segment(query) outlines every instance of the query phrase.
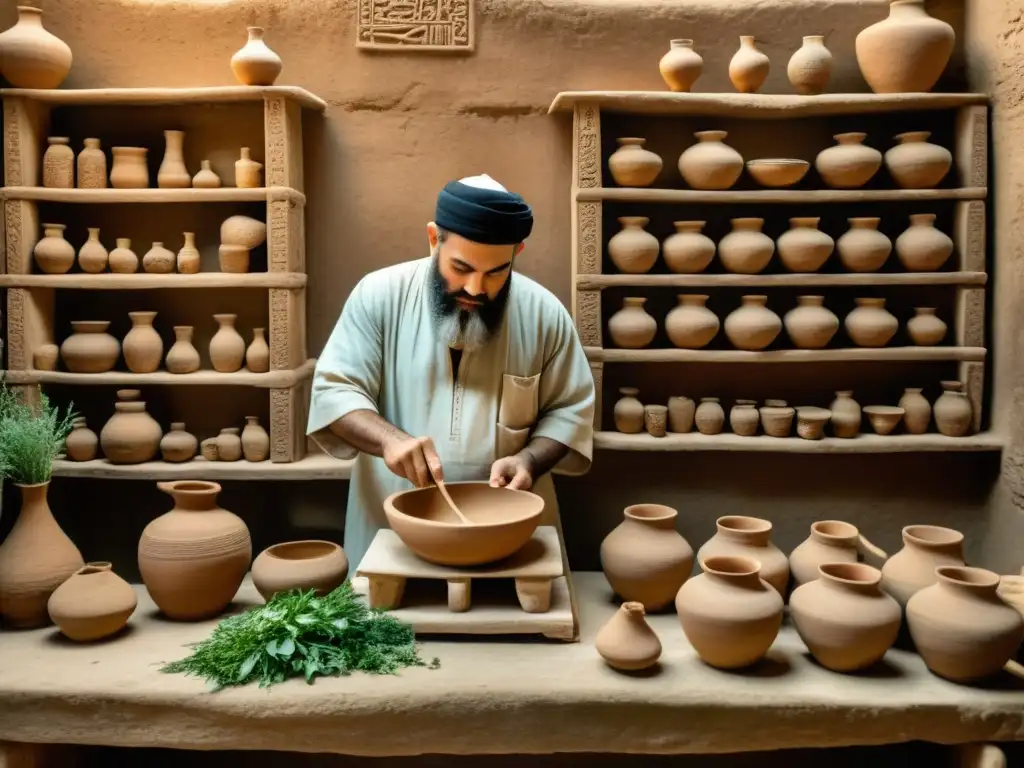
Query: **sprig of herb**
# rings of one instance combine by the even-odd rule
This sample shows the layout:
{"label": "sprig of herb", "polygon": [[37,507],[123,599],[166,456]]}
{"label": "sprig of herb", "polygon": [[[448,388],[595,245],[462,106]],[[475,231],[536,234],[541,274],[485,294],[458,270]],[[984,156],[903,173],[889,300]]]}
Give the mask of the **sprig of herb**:
{"label": "sprig of herb", "polygon": [[48,482],[52,475],[52,462],[64,449],[66,438],[71,431],[75,415],[72,403],[61,417],[59,407],[52,405],[45,393],[39,392],[37,405],[29,404],[26,393],[16,393],[3,382],[0,386],[0,475],[19,485],[33,485]]}
{"label": "sprig of herb", "polygon": [[317,598],[314,590],[277,593],[267,604],[221,621],[209,639],[193,645],[195,651],[188,657],[165,665],[161,671],[204,677],[213,691],[229,686],[243,685],[258,680],[262,688],[302,675],[310,685],[316,676],[348,675],[355,671],[377,674],[394,674],[401,668],[415,666],[439,667],[439,660],[435,658],[428,665],[417,652],[413,629],[384,612],[366,606],[347,581],[329,594]]}

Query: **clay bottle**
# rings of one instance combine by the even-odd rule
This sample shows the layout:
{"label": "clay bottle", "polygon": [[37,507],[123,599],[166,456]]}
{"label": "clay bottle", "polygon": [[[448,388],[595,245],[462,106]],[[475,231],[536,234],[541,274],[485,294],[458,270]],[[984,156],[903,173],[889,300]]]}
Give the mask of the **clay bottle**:
{"label": "clay bottle", "polygon": [[827,186],[834,188],[851,189],[862,187],[871,179],[880,168],[882,163],[882,153],[875,148],[864,145],[867,134],[862,132],[845,132],[832,137],[838,143],[819,152],[815,160],[815,168]]}
{"label": "clay bottle", "polygon": [[807,95],[821,94],[827,86],[831,75],[833,60],[833,56],[824,44],[824,36],[818,35],[803,36],[803,44],[791,57],[787,66],[787,75],[790,82],[799,94]]}
{"label": "clay bottle", "polygon": [[139,464],[152,460],[157,454],[159,443],[163,434],[159,423],[146,412],[145,402],[138,400],[121,400],[115,403],[115,413],[106,423],[100,432],[100,445],[107,460],[114,464]]}
{"label": "clay bottle", "polygon": [[246,363],[246,367],[250,372],[259,373],[264,373],[269,371],[269,365],[270,351],[265,338],[265,328],[253,328],[253,340],[247,348],[245,357]]}
{"label": "clay bottle", "polygon": [[771,541],[772,523],[766,520],[752,517],[735,515],[719,517],[716,523],[717,533],[701,547],[697,554],[698,561],[703,561],[710,557],[721,556],[751,558],[760,563],[759,576],[772,585],[780,594],[784,594],[789,580],[790,571],[787,556]]}
{"label": "clay bottle", "polygon": [[764,218],[735,218],[731,220],[732,230],[721,239],[718,245],[718,253],[721,264],[727,271],[740,274],[758,274],[768,266],[775,251],[775,242],[761,231],[764,223]]}
{"label": "clay bottle", "polygon": [[113,572],[111,562],[91,562],[79,569],[53,592],[48,601],[48,614],[64,635],[75,641],[87,642],[111,637],[122,630],[137,607],[137,596],[131,585]]}
{"label": "clay bottle", "polygon": [[824,296],[817,295],[797,296],[798,306],[786,313],[783,319],[787,333],[794,346],[803,349],[821,349],[827,346],[839,328],[839,318],[824,306]]}
{"label": "clay bottle", "polygon": [[126,365],[131,372],[140,374],[147,373],[152,373],[158,370],[163,357],[164,348],[162,339],[153,326],[153,322],[158,312],[153,311],[137,311],[128,313],[132,323],[132,328],[126,335],[122,343],[123,353]]}
{"label": "clay bottle", "polygon": [[34,259],[41,270],[48,274],[64,274],[70,271],[75,262],[75,248],[63,237],[67,225],[54,223],[43,223],[44,235],[36,244],[33,250]]}
{"label": "clay bottle", "polygon": [[765,81],[769,73],[770,67],[770,59],[757,48],[754,36],[746,35],[740,35],[740,46],[730,61],[728,72],[730,80],[739,93],[754,93],[758,91]]}
{"label": "clay bottle", "polygon": [[720,321],[716,314],[705,306],[708,296],[697,294],[678,294],[678,305],[667,314],[665,321],[665,329],[671,343],[677,348],[696,349],[703,348],[713,340],[720,328]]}
{"label": "clay bottle", "polygon": [[882,563],[888,558],[887,554],[864,537],[853,524],[837,520],[817,521],[811,525],[809,537],[796,547],[789,556],[789,562],[794,584],[801,585],[819,578],[819,566],[829,563],[856,563],[860,557],[869,555]]}
{"label": "clay bottle", "polygon": [[246,416],[246,425],[242,430],[240,437],[242,453],[246,461],[253,462],[265,461],[269,457],[270,445],[270,439],[266,430],[260,425],[258,416]]}
{"label": "clay bottle", "polygon": [[656,237],[644,229],[649,222],[647,217],[628,216],[617,219],[623,228],[609,239],[607,248],[610,259],[620,272],[630,274],[640,274],[649,272],[657,260],[660,248],[660,244]]}
{"label": "clay bottle", "polygon": [[616,403],[613,410],[614,421],[616,428],[619,432],[630,434],[636,434],[644,431],[644,406],[637,398],[639,389],[631,387],[623,387],[618,390],[622,396]]}
{"label": "clay bottle", "polygon": [[675,92],[689,92],[696,81],[702,73],[704,63],[702,57],[693,50],[693,39],[671,39],[669,50],[663,55],[659,62],[659,70],[663,79],[670,89]]}
{"label": "clay bottle", "polygon": [[0,35],[0,73],[13,87],[33,89],[57,89],[69,74],[73,58],[71,48],[64,42],[44,28],[42,18],[43,12],[40,8],[23,5],[17,5],[18,22]]}
{"label": "clay bottle", "polygon": [[264,28],[256,26],[247,27],[248,39],[245,45],[234,54],[231,59],[231,68],[237,80],[243,85],[258,86],[272,86],[282,70],[282,62],[279,56],[267,46],[264,40]]}
{"label": "clay bottle", "polygon": [[159,447],[163,461],[175,463],[189,461],[195,457],[198,446],[197,438],[185,430],[185,422],[172,422],[170,431],[161,438]]}
{"label": "clay bottle", "polygon": [[109,261],[111,272],[121,274],[129,274],[134,273],[138,270],[139,260],[137,256],[131,249],[131,240],[128,238],[116,238],[116,247],[110,252]]}
{"label": "clay bottle", "polygon": [[626,671],[632,671],[645,669],[655,664],[660,657],[662,650],[661,642],[645,620],[645,610],[642,603],[627,600],[595,636],[595,648],[602,657],[611,667]]}
{"label": "clay bottle", "polygon": [[971,402],[967,397],[960,382],[942,382],[943,392],[935,402],[933,410],[936,426],[940,434],[950,437],[963,437],[973,432],[973,408]]}
{"label": "clay bottle", "polygon": [[662,169],[663,162],[660,156],[644,147],[646,139],[638,137],[624,137],[616,139],[620,147],[608,157],[608,166],[612,177],[619,186],[628,187],[646,187],[653,183]]}
{"label": "clay bottle", "polygon": [[74,151],[69,147],[69,137],[47,137],[48,146],[43,156],[42,181],[42,187],[68,189],[74,188],[74,174],[75,160]]}
{"label": "clay bottle", "polygon": [[251,159],[250,151],[250,147],[242,147],[240,151],[240,158],[235,161],[235,186],[238,188],[257,188],[262,186],[260,175],[262,164]]}
{"label": "clay bottle", "polygon": [[904,424],[908,434],[923,434],[927,432],[930,424],[932,411],[930,403],[922,394],[922,388],[906,388],[904,393],[899,402],[899,407],[904,408]]}
{"label": "clay bottle", "polygon": [[176,262],[175,254],[163,246],[163,242],[158,241],[154,241],[151,248],[144,256],[142,262],[143,268],[145,272],[153,274],[168,274],[175,272]]}
{"label": "clay bottle", "polygon": [[222,183],[218,175],[212,170],[210,161],[204,158],[201,162],[201,168],[192,179],[192,187],[207,189],[221,187]]}
{"label": "clay bottle", "polygon": [[77,188],[101,189],[107,187],[107,163],[105,154],[100,146],[100,140],[96,138],[85,138],[84,143],[84,148],[77,157]]}
{"label": "clay bottle", "polygon": [[949,528],[931,525],[909,525],[902,529],[903,548],[889,559],[881,569],[883,589],[904,606],[914,593],[937,582],[936,568],[943,566],[964,566],[963,549],[964,534]]}
{"label": "clay bottle", "polygon": [[237,314],[229,313],[223,313],[213,315],[219,326],[210,343],[209,352],[212,365],[215,370],[222,373],[231,373],[239,371],[242,367],[245,358],[246,346],[244,340],[235,328]]}
{"label": "clay bottle", "polygon": [[673,221],[676,232],[665,239],[661,247],[663,260],[672,273],[690,274],[703,272],[710,264],[716,252],[715,242],[701,231],[705,225],[706,221]]}
{"label": "clay bottle", "polygon": [[176,263],[178,272],[182,274],[194,274],[199,272],[201,267],[201,256],[195,244],[195,233],[191,232],[183,232],[184,244],[177,254]]}
{"label": "clay bottle", "polygon": [[776,313],[767,308],[767,295],[746,295],[741,297],[741,306],[729,314],[724,321],[724,330],[730,342],[738,349],[755,351],[764,349],[775,340],[782,328],[782,321]]}
{"label": "clay bottle", "polygon": [[951,25],[928,15],[923,0],[891,0],[888,17],[862,30],[857,36],[855,42],[856,59],[864,79],[875,93],[929,92],[933,87],[946,67],[954,46],[955,34]]}
{"label": "clay bottle", "polygon": [[165,152],[157,176],[157,187],[162,188],[191,188],[191,177],[184,162],[183,151],[184,132],[180,130],[164,130],[165,142]]}
{"label": "clay bottle", "polygon": [[100,228],[88,228],[88,239],[78,251],[78,263],[83,272],[95,274],[104,272],[109,262],[109,255],[107,250],[99,239]]}
{"label": "clay bottle", "polygon": [[95,460],[98,444],[98,437],[94,431],[89,428],[85,417],[76,417],[73,422],[72,429],[65,441],[65,452],[69,460],[78,462]]}
{"label": "clay bottle", "polygon": [[617,347],[629,349],[639,349],[648,346],[654,338],[657,331],[657,321],[643,309],[647,298],[641,297],[625,297],[623,301],[623,307],[613,314],[608,323],[609,335]]}
{"label": "clay bottle", "polygon": [[175,374],[185,374],[200,370],[200,355],[192,343],[193,331],[193,326],[174,326],[176,340],[168,352],[166,359],[166,366],[168,371]]}

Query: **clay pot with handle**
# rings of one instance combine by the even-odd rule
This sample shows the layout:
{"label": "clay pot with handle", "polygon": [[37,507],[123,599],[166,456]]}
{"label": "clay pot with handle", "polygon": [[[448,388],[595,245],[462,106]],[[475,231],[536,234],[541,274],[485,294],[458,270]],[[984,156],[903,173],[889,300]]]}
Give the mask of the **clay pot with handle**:
{"label": "clay pot with handle", "polygon": [[794,582],[798,586],[819,578],[819,566],[828,563],[855,563],[862,559],[872,558],[880,567],[888,558],[887,553],[872,543],[862,535],[855,525],[834,519],[814,522],[810,527],[810,535],[792,551],[789,557],[789,563]]}

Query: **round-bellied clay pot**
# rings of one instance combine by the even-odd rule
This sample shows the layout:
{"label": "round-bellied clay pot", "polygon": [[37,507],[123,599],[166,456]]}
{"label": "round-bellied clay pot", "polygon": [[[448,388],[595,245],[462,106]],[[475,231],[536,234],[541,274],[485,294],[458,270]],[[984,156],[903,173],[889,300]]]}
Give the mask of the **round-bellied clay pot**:
{"label": "round-bellied clay pot", "polygon": [[223,428],[217,438],[217,452],[219,461],[236,461],[241,460],[243,454],[239,428],[235,427],[233,428]]}
{"label": "round-bellied clay pot", "polygon": [[696,404],[691,398],[684,396],[671,396],[668,400],[668,430],[674,433],[688,433],[692,430],[695,419]]}
{"label": "round-bellied clay pot", "polygon": [[100,139],[92,137],[84,139],[84,148],[79,154],[77,160],[77,188],[101,189],[107,187],[108,180],[106,155],[102,149]]}
{"label": "round-bellied clay pot", "polygon": [[243,455],[246,461],[255,462],[265,461],[268,457],[270,448],[270,438],[265,428],[260,425],[258,416],[246,416],[246,424],[241,433],[240,438]]}
{"label": "round-bellied clay pot", "polygon": [[855,438],[859,433],[862,421],[862,410],[858,402],[854,400],[852,391],[836,391],[836,397],[830,405],[831,416],[830,420],[834,435],[839,438]]}
{"label": "round-bellied clay pot", "polygon": [[645,347],[651,343],[657,333],[657,321],[643,308],[647,298],[639,297],[625,297],[623,301],[623,307],[613,314],[608,323],[608,330],[613,342],[620,348],[637,349]]}
{"label": "round-bellied clay pot", "polygon": [[41,270],[48,274],[64,274],[70,271],[75,262],[75,248],[63,237],[67,225],[52,223],[43,223],[44,235],[36,244],[33,250],[34,259]]}
{"label": "round-bellied clay pot", "polygon": [[697,429],[701,434],[710,435],[719,434],[722,430],[725,420],[725,414],[718,397],[704,397],[696,408],[695,415],[695,422]]}
{"label": "round-bellied clay pot", "polygon": [[833,238],[819,229],[820,217],[795,217],[790,219],[791,228],[782,234],[777,241],[777,247],[781,263],[791,272],[817,272],[825,263],[833,251],[835,244]]}
{"label": "round-bellied clay pot", "polygon": [[192,326],[174,326],[175,342],[167,353],[165,363],[168,371],[175,374],[182,374],[189,373],[199,370],[201,362],[199,353],[192,342],[194,330]]}
{"label": "round-bellied clay pot", "polygon": [[833,139],[838,143],[819,152],[815,160],[815,168],[828,187],[843,189],[852,189],[864,186],[877,172],[881,166],[884,157],[880,151],[864,144],[867,134],[862,132],[847,132],[834,135]]}
{"label": "round-bellied clay pot", "polygon": [[643,229],[649,222],[648,217],[628,216],[617,219],[623,228],[609,239],[608,252],[610,258],[619,271],[628,274],[639,274],[648,272],[655,265],[661,245],[656,237]]}
{"label": "round-bellied clay pot", "polygon": [[152,460],[157,454],[163,433],[159,423],[146,412],[145,402],[137,400],[123,400],[115,403],[115,413],[104,425],[100,434],[100,445],[107,460],[114,464],[137,464]]}
{"label": "round-bellied clay pot", "polygon": [[885,307],[885,298],[856,298],[857,307],[844,318],[844,327],[851,341],[856,345],[862,347],[884,347],[893,338],[899,327],[898,321]]}
{"label": "round-bellied clay pot", "polygon": [[891,0],[888,17],[862,30],[855,39],[855,51],[858,65],[864,78],[875,93],[929,92],[933,87],[946,67],[954,46],[955,34],[951,25],[928,15],[924,0]]}
{"label": "round-bellied clay pot", "polygon": [[910,225],[896,238],[895,245],[897,255],[902,265],[909,271],[938,271],[946,262],[952,253],[954,245],[952,239],[934,226],[936,215],[931,213],[909,215]]}
{"label": "round-bellied clay pot", "polygon": [[904,606],[914,593],[937,582],[936,569],[941,566],[964,566],[963,547],[964,535],[958,531],[946,527],[930,525],[910,525],[902,529],[903,548],[888,559],[881,569],[883,589]]}
{"label": "round-bellied clay pot", "polygon": [[192,180],[192,186],[195,188],[202,188],[206,189],[213,188],[220,188],[222,184],[221,180],[217,173],[212,169],[210,160],[204,158],[201,162],[201,167]]}
{"label": "round-bellied clay pot", "polygon": [[613,668],[626,671],[634,671],[649,668],[657,662],[662,652],[662,646],[658,637],[645,620],[645,610],[642,603],[635,601],[628,601],[623,603],[608,622],[600,629],[595,637],[595,648],[601,657]]}
{"label": "round-bellied clay pot", "polygon": [[71,321],[72,334],[63,341],[60,348],[60,356],[67,370],[74,373],[103,373],[112,370],[121,355],[121,344],[115,337],[107,332],[110,321]]}
{"label": "round-bellied clay pot", "polygon": [[100,228],[90,227],[88,231],[88,239],[78,251],[78,263],[83,272],[94,274],[102,273],[106,270],[109,260],[109,255],[107,250],[99,239]]}
{"label": "round-bellied clay pot", "polygon": [[795,584],[801,586],[820,577],[818,567],[830,563],[856,563],[861,556],[868,553],[883,561],[887,558],[887,554],[867,540],[859,531],[857,527],[847,522],[835,520],[826,520],[813,523],[810,527],[810,535],[792,551],[789,557],[790,570]]}
{"label": "round-bellied clay pot", "polygon": [[719,260],[727,271],[740,274],[758,274],[768,266],[775,251],[775,242],[761,231],[765,220],[761,218],[744,217],[731,219],[732,230],[720,240],[718,246]]}
{"label": "round-bellied clay pot", "polygon": [[679,294],[677,297],[678,305],[667,314],[665,321],[665,329],[671,343],[678,348],[697,349],[704,347],[714,339],[720,329],[720,321],[716,314],[705,306],[708,296],[699,294]]}
{"label": "round-bellied clay pot", "polygon": [[243,520],[216,503],[221,486],[215,482],[185,480],[157,483],[158,488],[174,497],[174,508],[147,524],[138,545],[138,563],[141,576],[152,599],[167,617],[176,620],[202,620],[220,614],[233,599],[252,561],[252,547],[249,531]]}
{"label": "round-bellied clay pot", "polygon": [[768,346],[775,340],[782,328],[782,321],[776,313],[767,308],[767,295],[746,295],[741,298],[741,306],[729,314],[724,321],[724,330],[731,343],[738,349],[754,351],[763,349]]}
{"label": "round-bellied clay pot", "polygon": [[770,69],[770,61],[767,55],[760,51],[757,47],[754,36],[746,35],[740,35],[740,46],[731,58],[728,70],[730,80],[739,93],[754,93],[758,91],[766,79]]}
{"label": "round-bellied clay pot", "polygon": [[247,29],[248,40],[232,57],[230,61],[232,72],[241,84],[253,86],[271,86],[279,75],[283,66],[281,58],[264,41],[264,28],[250,25]]}
{"label": "round-bellied clay pot", "polygon": [[177,463],[191,461],[196,455],[198,447],[198,439],[193,435],[185,430],[185,422],[173,422],[169,432],[162,437],[159,444],[162,459],[166,462]]}
{"label": "round-bellied clay pot", "polygon": [[730,410],[729,417],[730,426],[734,434],[742,436],[755,436],[758,430],[760,418],[755,402],[737,401]]}
{"label": "round-bellied clay pot", "polygon": [[787,77],[797,92],[803,95],[811,95],[823,93],[830,79],[833,62],[833,56],[824,44],[824,36],[820,35],[803,36],[803,44],[791,57],[787,66]]}
{"label": "round-bellied clay pot", "polygon": [[42,18],[43,12],[40,8],[23,5],[17,5],[18,22],[0,35],[0,73],[13,87],[32,89],[57,89],[67,77],[72,65],[73,56],[70,46],[44,28]]}
{"label": "round-bellied clay pot", "polygon": [[622,396],[616,403],[613,409],[613,415],[616,428],[619,432],[630,434],[636,434],[644,431],[644,406],[637,397],[639,390],[633,387],[623,387],[618,390]]}
{"label": "round-bellied clay pot", "polygon": [[908,434],[923,434],[927,432],[930,424],[932,411],[931,405],[922,394],[922,388],[906,388],[904,393],[899,402],[899,406],[904,409],[904,425]]}
{"label": "round-bellied clay pot", "polygon": [[933,413],[938,431],[945,436],[956,437],[963,437],[973,432],[973,407],[960,382],[942,382],[943,392],[935,402],[933,408]]}
{"label": "round-bellied clay pot", "polygon": [[854,217],[847,219],[851,227],[836,242],[841,263],[847,269],[854,272],[878,272],[891,254],[893,246],[892,241],[884,234],[878,230],[880,219],[876,217]]}
{"label": "round-bellied clay pot", "polygon": [[89,562],[74,573],[53,592],[48,601],[48,612],[51,619],[65,636],[75,641],[86,642],[107,638],[121,631],[137,607],[137,595],[129,583],[113,572],[111,562]]}
{"label": "round-bellied clay pot", "polygon": [[98,443],[98,437],[94,431],[89,428],[85,417],[75,417],[72,428],[65,441],[65,454],[70,461],[90,461],[96,458]]}
{"label": "round-bellied clay pot", "polygon": [[148,148],[142,147],[134,147],[116,146],[111,148],[113,160],[110,173],[110,187],[120,189],[149,188],[149,173],[147,163]]}
{"label": "round-bellied clay pot", "polygon": [[624,187],[646,187],[652,184],[662,169],[663,162],[660,156],[644,147],[646,139],[638,137],[624,137],[616,139],[620,147],[609,156],[608,163],[610,173],[617,184]]}
{"label": "round-bellied clay pot", "polygon": [[926,141],[932,133],[925,131],[913,131],[899,134],[894,137],[899,143],[885,152],[884,161],[887,169],[899,187],[906,189],[928,189],[937,187],[949,171],[952,163],[952,154],[947,148]]}
{"label": "round-bellied clay pot", "polygon": [[763,658],[775,640],[781,627],[784,609],[783,597],[759,573],[759,561],[747,557],[727,555],[699,556],[702,573],[689,580],[678,592],[675,603],[680,622],[687,639],[702,661],[714,667],[728,669],[748,667]]}
{"label": "round-bellied clay pot", "polygon": [[945,336],[947,331],[947,324],[936,315],[936,307],[914,307],[915,316],[907,321],[907,332],[914,344],[921,346],[933,346],[939,344]]}
{"label": "round-bellied clay pot", "polygon": [[693,50],[693,39],[671,39],[669,50],[663,55],[659,62],[659,70],[663,79],[670,89],[675,92],[689,92],[693,85],[703,72],[703,58]]}
{"label": "round-bellied clay pot", "polygon": [[604,538],[600,550],[602,569],[612,589],[623,600],[640,602],[648,612],[659,610],[670,604],[681,586],[690,575],[693,563],[693,549],[675,528],[678,512],[673,508],[658,504],[636,504],[625,508],[623,521]]}
{"label": "round-bellied clay pot", "polygon": [[217,331],[211,339],[209,346],[209,356],[214,370],[223,373],[232,373],[241,369],[245,358],[246,346],[244,339],[235,328],[237,314],[231,313],[220,313],[213,316],[219,326]]}
{"label": "round-bellied clay pot", "polygon": [[668,420],[667,406],[655,404],[648,404],[644,406],[644,423],[646,432],[653,437],[662,437],[666,436]]}
{"label": "round-bellied clay pot", "polygon": [[795,408],[789,406],[785,400],[775,399],[766,399],[764,405],[759,409],[762,426],[766,435],[779,438],[788,437],[791,433],[793,421],[796,413]]}
{"label": "round-bellied clay pot", "polygon": [[139,263],[138,257],[131,248],[131,240],[128,238],[116,238],[116,247],[109,253],[109,265],[112,273],[125,274],[135,273],[138,269]]}
{"label": "round-bellied clay pot", "polygon": [[321,540],[304,540],[276,544],[266,549],[256,557],[251,569],[253,584],[267,602],[277,593],[298,589],[304,591],[312,589],[320,596],[328,594],[344,582],[348,574],[349,564],[346,555],[341,547],[333,542]]}
{"label": "round-bellied clay pot", "polygon": [[154,274],[169,274],[174,272],[176,267],[176,257],[174,253],[168,249],[164,247],[162,241],[154,241],[151,248],[146,253],[143,257],[142,262],[144,272]]}
{"label": "round-bellied clay pot", "polygon": [[807,295],[797,297],[798,306],[788,311],[783,318],[787,333],[794,346],[804,349],[821,349],[827,346],[839,328],[839,318],[824,306],[824,297],[819,295]]}
{"label": "round-bellied clay pot", "polygon": [[691,274],[703,272],[713,260],[716,249],[714,241],[702,232],[706,221],[673,221],[676,232],[665,239],[661,246],[663,260],[670,271],[679,274]]}
{"label": "round-bellied clay pot", "polygon": [[692,145],[682,152],[678,160],[678,168],[683,178],[691,188],[705,190],[725,190],[733,186],[739,178],[744,168],[744,161],[739,152],[724,143],[728,135],[726,131],[711,130],[694,133],[699,142]]}
{"label": "round-bellied clay pot", "polygon": [[157,311],[136,311],[128,313],[132,323],[132,327],[126,335],[122,343],[122,348],[126,366],[134,373],[151,373],[158,370],[163,357],[163,342],[158,332],[154,329],[153,324]]}
{"label": "round-bellied clay pot", "polygon": [[784,594],[789,580],[789,566],[787,557],[771,540],[772,525],[770,521],[747,516],[730,515],[718,518],[716,522],[717,533],[701,547],[697,554],[698,560],[704,563],[708,558],[721,556],[749,558],[760,563],[759,576],[772,585],[780,594]]}

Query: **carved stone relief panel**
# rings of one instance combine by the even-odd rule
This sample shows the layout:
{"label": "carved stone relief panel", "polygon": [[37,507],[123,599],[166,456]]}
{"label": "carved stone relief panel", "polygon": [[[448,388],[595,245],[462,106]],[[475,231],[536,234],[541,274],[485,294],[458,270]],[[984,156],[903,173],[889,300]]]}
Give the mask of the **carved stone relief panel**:
{"label": "carved stone relief panel", "polygon": [[357,47],[365,49],[435,52],[470,52],[474,50],[474,0],[359,0],[358,13]]}

